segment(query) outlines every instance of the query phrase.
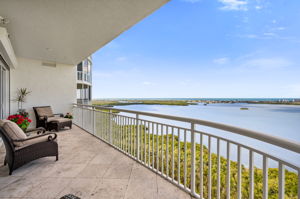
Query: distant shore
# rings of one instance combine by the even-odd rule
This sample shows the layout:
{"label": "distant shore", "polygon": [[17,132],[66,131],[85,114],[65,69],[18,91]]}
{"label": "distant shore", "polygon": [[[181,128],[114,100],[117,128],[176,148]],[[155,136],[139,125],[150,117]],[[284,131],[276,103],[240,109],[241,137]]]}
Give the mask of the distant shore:
{"label": "distant shore", "polygon": [[169,99],[165,100],[161,99],[124,99],[99,99],[91,101],[93,105],[97,105],[110,107],[117,106],[138,105],[166,105],[183,106],[196,105],[200,103],[203,103],[204,105],[220,103],[226,103],[231,104],[236,103],[257,104],[264,104],[283,105],[300,105],[300,100],[265,100],[267,99],[261,100],[216,100],[208,99],[210,100],[204,99],[179,99],[181,100],[173,99]]}

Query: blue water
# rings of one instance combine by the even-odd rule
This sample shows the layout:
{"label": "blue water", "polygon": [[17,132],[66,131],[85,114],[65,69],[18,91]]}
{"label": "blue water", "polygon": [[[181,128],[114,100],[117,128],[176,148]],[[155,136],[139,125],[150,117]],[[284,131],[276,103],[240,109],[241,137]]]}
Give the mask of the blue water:
{"label": "blue water", "polygon": [[221,101],[258,101],[285,101],[289,102],[296,101],[300,101],[300,98],[100,98],[94,100],[202,100]]}
{"label": "blue water", "polygon": [[[115,108],[125,109],[148,112],[171,115],[207,120],[240,127],[257,131],[280,137],[284,139],[292,140],[300,143],[300,106],[292,105],[280,105],[258,104],[234,103],[235,104],[220,103],[215,104],[209,104],[205,106],[202,104],[186,106],[149,105],[139,105],[119,106],[115,106]],[[214,129],[199,126],[198,129],[207,132],[233,140],[237,140],[241,143],[267,152],[277,157],[285,159],[285,160],[294,164],[300,165],[300,155],[260,142],[254,139],[248,138]],[[189,127],[189,125],[178,122],[171,121],[168,123],[175,125]],[[246,107],[250,110],[240,110],[241,107]],[[151,120],[158,121],[163,121],[160,119],[151,118]],[[258,163],[260,158],[258,155],[256,159]],[[235,159],[235,155],[233,155],[233,159]],[[274,166],[276,164],[269,163]]]}

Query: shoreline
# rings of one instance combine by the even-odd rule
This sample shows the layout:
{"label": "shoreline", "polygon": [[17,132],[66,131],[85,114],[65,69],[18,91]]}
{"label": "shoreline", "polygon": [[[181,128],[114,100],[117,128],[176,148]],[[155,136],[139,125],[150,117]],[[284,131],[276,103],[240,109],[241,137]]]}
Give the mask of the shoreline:
{"label": "shoreline", "polygon": [[136,99],[116,100],[112,99],[110,100],[92,100],[92,104],[95,105],[105,106],[110,107],[118,106],[139,105],[162,105],[179,106],[183,106],[196,105],[200,103],[203,103],[203,105],[214,104],[233,104],[237,103],[256,104],[260,104],[281,105],[300,105],[300,100],[294,101],[283,100],[279,101],[267,101],[265,100],[261,101],[239,100],[200,100],[202,99],[196,100],[188,100],[190,99],[182,100],[175,100],[177,99],[171,100],[172,99],[164,100],[159,99],[155,100],[156,99],[146,100],[142,99],[140,100]]}

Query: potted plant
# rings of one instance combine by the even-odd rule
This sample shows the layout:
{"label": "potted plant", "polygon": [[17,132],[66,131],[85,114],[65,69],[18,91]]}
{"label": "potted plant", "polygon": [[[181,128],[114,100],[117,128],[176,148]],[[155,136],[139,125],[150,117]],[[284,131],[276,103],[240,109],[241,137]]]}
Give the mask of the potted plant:
{"label": "potted plant", "polygon": [[71,113],[67,113],[64,117],[64,118],[73,119],[73,117]]}
{"label": "potted plant", "polygon": [[32,120],[27,117],[22,116],[24,115],[17,114],[13,114],[15,115],[10,115],[7,119],[11,121],[16,123],[25,133],[28,127],[32,121]]}
{"label": "potted plant", "polygon": [[18,89],[16,98],[15,99],[15,100],[18,104],[18,113],[23,116],[26,117],[28,117],[28,114],[24,108],[23,110],[23,103],[26,102],[26,97],[32,92],[27,90],[29,89],[25,88],[21,88],[19,89]]}

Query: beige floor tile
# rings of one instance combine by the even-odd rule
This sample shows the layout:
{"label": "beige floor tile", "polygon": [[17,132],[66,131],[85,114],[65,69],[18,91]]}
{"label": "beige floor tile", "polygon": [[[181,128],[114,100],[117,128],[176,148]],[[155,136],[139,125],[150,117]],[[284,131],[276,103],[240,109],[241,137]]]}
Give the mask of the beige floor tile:
{"label": "beige floor tile", "polygon": [[68,177],[70,178],[75,177],[85,168],[87,164],[68,164],[58,163],[56,164],[46,172],[43,174],[41,175],[44,177]]}
{"label": "beige floor tile", "polygon": [[0,190],[0,197],[24,197],[28,192],[32,190],[42,182],[38,180],[31,181],[30,178],[26,178],[22,177],[11,183]]}
{"label": "beige floor tile", "polygon": [[125,199],[138,199],[136,198],[143,199],[156,199],[157,197],[157,188],[156,181],[154,180],[145,180],[142,178],[138,179],[130,179],[128,187],[126,192]]}
{"label": "beige floor tile", "polygon": [[133,164],[119,164],[115,165],[113,164],[106,172],[103,177],[105,179],[129,179],[132,170]]}
{"label": "beige floor tile", "polygon": [[89,198],[92,196],[93,192],[100,182],[100,179],[78,178],[76,178],[72,180],[68,186],[64,188],[62,192],[59,193],[59,197],[58,198],[68,194],[72,194],[79,197],[83,199],[88,198]]}
{"label": "beige floor tile", "polygon": [[29,197],[41,199],[41,198],[46,199],[50,199],[59,198],[61,192],[72,182],[73,178],[44,178],[38,186],[36,186],[24,195],[25,197]]}
{"label": "beige floor tile", "polygon": [[164,180],[161,176],[157,176],[157,180],[158,194],[158,198],[169,199],[191,199],[191,196],[182,190],[178,188],[169,182],[165,179]]}
{"label": "beige floor tile", "polygon": [[126,191],[128,183],[128,180],[120,179],[103,179],[96,188],[93,193],[91,197],[91,199],[101,199],[99,198],[108,199],[120,199],[124,198]]}
{"label": "beige floor tile", "polygon": [[77,176],[77,177],[82,178],[102,178],[107,171],[110,167],[112,165],[106,164],[88,164]]}

